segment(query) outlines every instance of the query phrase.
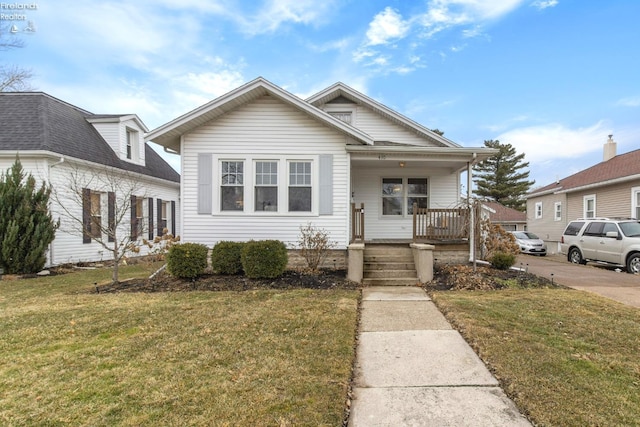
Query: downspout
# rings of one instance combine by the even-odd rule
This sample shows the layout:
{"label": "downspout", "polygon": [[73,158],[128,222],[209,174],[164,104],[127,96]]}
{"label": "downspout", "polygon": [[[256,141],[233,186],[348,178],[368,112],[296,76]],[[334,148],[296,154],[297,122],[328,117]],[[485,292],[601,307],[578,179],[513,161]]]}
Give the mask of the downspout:
{"label": "downspout", "polygon": [[[48,177],[49,183],[51,186],[51,169],[56,166],[60,165],[65,162],[65,157],[61,156],[59,161],[55,163],[48,165]],[[54,251],[53,240],[49,245],[49,265],[51,266],[53,265],[54,255]]]}

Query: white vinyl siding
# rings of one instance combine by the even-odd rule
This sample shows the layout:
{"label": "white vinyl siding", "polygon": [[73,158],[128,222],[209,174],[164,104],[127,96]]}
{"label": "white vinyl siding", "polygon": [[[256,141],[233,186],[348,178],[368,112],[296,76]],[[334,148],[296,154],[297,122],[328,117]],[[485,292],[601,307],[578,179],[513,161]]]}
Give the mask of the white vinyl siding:
{"label": "white vinyl siding", "polygon": [[[203,125],[183,137],[182,149],[183,209],[183,241],[202,243],[211,246],[222,240],[242,241],[268,239],[277,239],[292,245],[298,241],[301,226],[309,222],[328,231],[332,240],[338,242],[338,246],[344,248],[348,242],[349,187],[348,182],[348,157],[345,151],[346,136],[271,96],[265,96],[229,112],[211,123]],[[245,164],[245,197],[246,206],[243,212],[221,212],[217,202],[211,215],[197,215],[197,164],[198,154],[212,154],[214,168],[212,175],[216,181],[213,186],[213,200],[219,200],[219,167],[222,160],[243,160]],[[257,212],[253,210],[254,198],[251,194],[254,184],[254,164],[258,161],[278,161],[278,212]],[[289,192],[289,162],[310,162],[312,170],[312,212],[289,212],[288,196]],[[332,157],[332,215],[320,215],[320,195],[319,162],[324,154]]]}

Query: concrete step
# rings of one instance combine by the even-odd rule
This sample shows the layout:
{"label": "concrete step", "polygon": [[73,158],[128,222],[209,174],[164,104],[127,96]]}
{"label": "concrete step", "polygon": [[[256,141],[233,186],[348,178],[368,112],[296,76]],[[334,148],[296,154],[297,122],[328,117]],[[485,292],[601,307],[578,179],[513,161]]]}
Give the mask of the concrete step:
{"label": "concrete step", "polygon": [[408,256],[402,255],[387,255],[383,254],[379,255],[370,255],[364,254],[364,262],[388,262],[409,263],[413,263],[414,259],[413,255]]}
{"label": "concrete step", "polygon": [[412,278],[363,278],[363,286],[415,286],[420,282],[416,276]]}
{"label": "concrete step", "polygon": [[413,278],[417,277],[417,273],[415,269],[411,270],[366,270],[363,272],[364,278]]}
{"label": "concrete step", "polygon": [[409,262],[365,262],[363,268],[364,271],[379,270],[415,270],[415,265],[413,261]]}
{"label": "concrete step", "polygon": [[412,249],[408,245],[402,246],[390,246],[384,245],[374,246],[366,245],[364,252],[365,256],[368,255],[401,255],[412,256]]}

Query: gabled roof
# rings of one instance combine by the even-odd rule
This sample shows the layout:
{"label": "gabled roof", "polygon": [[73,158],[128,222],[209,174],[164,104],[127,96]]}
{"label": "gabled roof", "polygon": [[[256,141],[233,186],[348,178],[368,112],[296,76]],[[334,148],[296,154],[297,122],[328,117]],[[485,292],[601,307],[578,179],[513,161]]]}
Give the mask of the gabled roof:
{"label": "gabled roof", "polygon": [[338,101],[347,100],[359,105],[363,105],[384,117],[399,125],[409,129],[422,137],[432,141],[438,146],[445,147],[460,147],[460,145],[436,133],[414,121],[367,96],[340,82],[338,82],[307,99],[307,102],[315,106],[319,106],[334,101]]}
{"label": "gabled roof", "polygon": [[366,145],[373,145],[373,139],[366,133],[334,117],[261,77],[254,80],[191,111],[151,131],[146,137],[146,141],[152,141],[178,152],[181,136],[240,106],[266,95],[270,95],[310,116]]}
{"label": "gabled roof", "polygon": [[526,223],[526,213],[505,206],[500,203],[493,201],[482,201],[483,208],[489,212],[489,217],[492,222],[519,222]]}
{"label": "gabled roof", "polygon": [[134,115],[96,115],[41,92],[7,92],[0,95],[0,150],[15,151],[45,151],[170,181],[179,182],[180,178],[178,173],[147,144],[145,144],[145,167],[121,160],[90,122],[91,120],[114,119],[120,120],[126,117],[133,117],[146,129],[141,120]]}
{"label": "gabled roof", "polygon": [[584,189],[613,184],[630,180],[640,179],[640,150],[636,150],[628,153],[619,155],[565,178],[561,179],[556,182],[537,189],[529,193],[528,197],[534,197],[552,193],[567,193]]}

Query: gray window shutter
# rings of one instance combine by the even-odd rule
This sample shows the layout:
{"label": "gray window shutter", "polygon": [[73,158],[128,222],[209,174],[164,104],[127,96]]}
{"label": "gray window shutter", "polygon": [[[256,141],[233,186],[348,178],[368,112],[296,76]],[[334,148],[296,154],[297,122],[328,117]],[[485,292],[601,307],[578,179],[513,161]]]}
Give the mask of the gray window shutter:
{"label": "gray window shutter", "polygon": [[198,155],[198,191],[197,210],[198,214],[212,214],[212,154],[200,153]]}
{"label": "gray window shutter", "polygon": [[131,225],[131,230],[130,237],[132,240],[136,240],[138,235],[137,218],[137,211],[136,213],[137,205],[137,200],[136,196],[131,195],[130,197]]}
{"label": "gray window shutter", "polygon": [[319,215],[333,215],[333,155],[329,154],[323,154],[319,156]]}
{"label": "gray window shutter", "polygon": [[160,237],[164,235],[164,229],[166,225],[163,221],[162,214],[162,210],[163,200],[161,199],[157,199],[157,208],[156,206],[157,212],[157,236],[161,236]]}
{"label": "gray window shutter", "polygon": [[175,201],[171,201],[170,217],[171,219],[171,233],[175,238],[176,234],[176,212],[175,214],[176,209],[176,205]]}

